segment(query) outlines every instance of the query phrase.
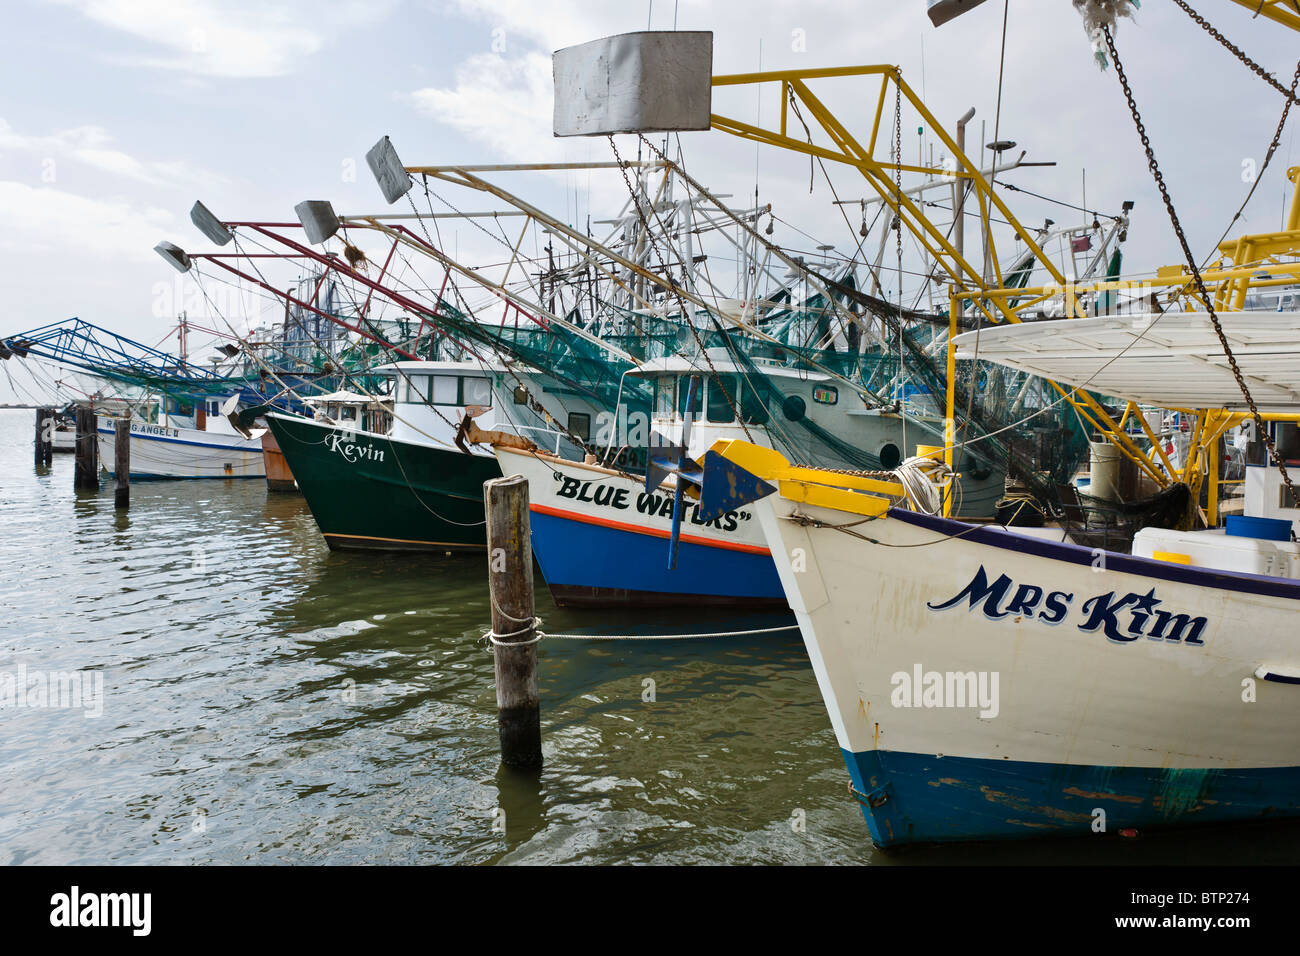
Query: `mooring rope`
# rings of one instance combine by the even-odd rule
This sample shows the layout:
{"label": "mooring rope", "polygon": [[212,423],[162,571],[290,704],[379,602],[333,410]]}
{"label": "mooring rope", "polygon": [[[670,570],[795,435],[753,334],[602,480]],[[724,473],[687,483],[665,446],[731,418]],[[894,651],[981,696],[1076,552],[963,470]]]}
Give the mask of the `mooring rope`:
{"label": "mooring rope", "polygon": [[[504,634],[499,634],[489,629],[483,636],[492,644],[496,646],[523,647],[538,643],[544,638],[570,640],[596,640],[600,641],[621,640],[670,640],[699,639],[744,636],[798,630],[798,624],[775,627],[743,630],[691,633],[640,635],[551,633],[540,630],[541,617],[533,618],[533,623],[522,629]],[[536,636],[528,641],[514,642],[503,639],[523,634],[536,627]]]}

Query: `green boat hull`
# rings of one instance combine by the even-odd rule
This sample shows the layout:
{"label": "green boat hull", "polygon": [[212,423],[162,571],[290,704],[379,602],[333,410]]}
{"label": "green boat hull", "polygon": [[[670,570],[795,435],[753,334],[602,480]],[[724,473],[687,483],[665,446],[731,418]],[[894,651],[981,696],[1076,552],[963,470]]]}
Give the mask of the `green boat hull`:
{"label": "green boat hull", "polygon": [[445,551],[484,550],[485,544],[483,482],[502,475],[495,457],[470,455],[304,420],[268,415],[267,422],[330,549]]}

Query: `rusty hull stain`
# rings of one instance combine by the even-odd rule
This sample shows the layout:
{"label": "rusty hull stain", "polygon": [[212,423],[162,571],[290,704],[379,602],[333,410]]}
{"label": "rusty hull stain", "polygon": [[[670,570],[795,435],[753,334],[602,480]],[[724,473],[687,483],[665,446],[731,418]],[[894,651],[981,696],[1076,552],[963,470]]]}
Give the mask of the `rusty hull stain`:
{"label": "rusty hull stain", "polygon": [[1137,796],[1123,795],[1105,792],[1088,792],[1072,786],[1063,790],[1066,795],[1093,800],[1108,800],[1136,804],[1144,803],[1143,798]]}

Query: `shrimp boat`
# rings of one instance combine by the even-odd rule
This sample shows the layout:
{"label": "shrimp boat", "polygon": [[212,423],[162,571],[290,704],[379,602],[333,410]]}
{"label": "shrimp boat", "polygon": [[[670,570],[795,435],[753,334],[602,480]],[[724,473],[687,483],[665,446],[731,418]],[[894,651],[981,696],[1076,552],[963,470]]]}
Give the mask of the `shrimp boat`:
{"label": "shrimp boat", "polygon": [[[1300,608],[1300,554],[1289,515],[1249,514],[1222,530],[1138,533],[1131,555],[1083,547],[1062,540],[938,515],[938,464],[914,458],[896,473],[904,483],[793,466],[777,451],[734,440],[713,450],[765,482],[775,492],[747,506],[755,512],[802,634],[872,840],[879,845],[1114,832],[1126,829],[1300,816],[1300,656],[1294,628]],[[1026,323],[982,333],[980,357],[1079,386],[1097,387],[1147,405],[1220,409],[1239,418],[1245,404],[1204,313]],[[1300,314],[1225,313],[1220,317],[1262,412],[1293,419],[1300,400]],[[974,347],[970,333],[953,340],[960,350]]]}
{"label": "shrimp boat", "polygon": [[[238,402],[238,395],[223,398],[204,396],[189,402],[173,397],[149,404],[130,421],[130,458],[132,479],[201,479],[264,478],[265,471],[260,429],[245,433],[236,429],[226,416]],[[111,477],[115,458],[116,422],[103,416],[96,418],[99,459]]]}
{"label": "shrimp boat", "polygon": [[[529,477],[533,550],[553,596],[560,605],[589,607],[703,605],[786,608],[786,599],[760,529],[751,512],[741,508],[704,520],[698,502],[685,502],[680,535],[672,538],[674,495],[656,487],[660,481],[591,462],[562,461],[534,451],[499,444],[496,449],[503,473]],[[698,459],[718,440],[747,439],[807,458],[816,456],[819,443],[800,423],[811,423],[822,434],[835,434],[870,452],[890,469],[899,464],[906,427],[900,413],[860,406],[826,375],[788,367],[763,367],[762,372],[782,399],[772,410],[750,375],[721,348],[708,351],[704,360],[673,356],[644,363],[628,375],[649,383],[654,391],[648,424],[624,421],[611,424],[608,444],[613,451],[615,434],[631,445],[681,449],[688,459]],[[1002,491],[1004,475],[987,468],[965,482],[966,505],[989,514]],[[679,542],[675,561],[666,561],[665,541]],[[913,418],[914,433],[925,433]]]}
{"label": "shrimp boat", "polygon": [[[308,398],[302,402],[313,412],[314,419],[333,423],[342,427],[380,434],[390,432],[392,421],[391,401],[383,397],[371,396],[348,390],[337,391]],[[291,470],[272,432],[268,428],[260,437],[265,458],[268,490],[274,492],[296,492],[298,487]]]}
{"label": "shrimp boat", "polygon": [[309,419],[276,412],[266,414],[267,423],[330,549],[445,551],[471,551],[485,548],[483,483],[502,474],[489,449],[464,445],[459,434],[466,418],[491,421],[493,430],[528,433],[557,453],[577,454],[561,432],[546,425],[529,406],[534,399],[560,417],[562,410],[542,384],[522,385],[529,377],[475,361],[401,361],[374,368],[371,373],[391,380],[391,404],[375,402],[367,414],[359,402],[335,395],[320,400],[318,418]]}

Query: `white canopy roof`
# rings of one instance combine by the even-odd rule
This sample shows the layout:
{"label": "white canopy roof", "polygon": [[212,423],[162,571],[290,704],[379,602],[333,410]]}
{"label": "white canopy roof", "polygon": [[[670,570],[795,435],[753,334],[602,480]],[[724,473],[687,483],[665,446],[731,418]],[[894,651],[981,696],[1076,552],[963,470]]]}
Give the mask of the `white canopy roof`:
{"label": "white canopy roof", "polygon": [[305,402],[312,405],[331,404],[353,404],[358,405],[390,403],[392,399],[384,396],[370,396],[352,391],[342,390],[326,394],[306,398]]}
{"label": "white canopy roof", "polygon": [[[1030,322],[966,332],[955,339],[958,358],[985,360],[1095,392],[1162,407],[1243,410],[1248,409],[1207,313],[1172,312],[1159,315],[1133,315]],[[1300,413],[1300,313],[1230,312],[1218,316],[1253,398],[1262,412]]]}

